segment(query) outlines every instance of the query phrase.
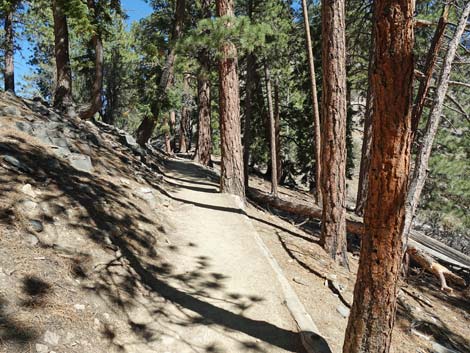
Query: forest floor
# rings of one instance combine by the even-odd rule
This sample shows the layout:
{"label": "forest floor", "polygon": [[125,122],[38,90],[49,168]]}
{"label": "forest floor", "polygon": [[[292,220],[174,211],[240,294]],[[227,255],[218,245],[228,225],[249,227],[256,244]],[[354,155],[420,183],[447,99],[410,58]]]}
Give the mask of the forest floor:
{"label": "forest floor", "polygon": [[[295,324],[289,313],[276,275],[254,240],[257,235],[262,238],[334,352],[340,352],[357,268],[357,248],[352,248],[350,273],[330,261],[318,244],[318,231],[315,222],[306,222],[249,203],[242,212],[235,198],[217,193],[217,177],[214,172],[188,161],[164,158],[157,151],[143,153],[128,135],[111,127],[59,116],[39,102],[24,101],[3,93],[0,101],[0,352],[77,353],[126,352],[130,353],[241,352],[303,352]],[[443,345],[459,352],[469,352],[470,300],[457,288],[451,296],[440,291],[437,280],[424,273],[413,271],[407,282],[400,283],[399,313],[393,339],[395,352],[444,352]],[[281,187],[282,198],[310,201],[309,194]],[[251,186],[267,192],[270,184],[259,178],[251,178]]]}

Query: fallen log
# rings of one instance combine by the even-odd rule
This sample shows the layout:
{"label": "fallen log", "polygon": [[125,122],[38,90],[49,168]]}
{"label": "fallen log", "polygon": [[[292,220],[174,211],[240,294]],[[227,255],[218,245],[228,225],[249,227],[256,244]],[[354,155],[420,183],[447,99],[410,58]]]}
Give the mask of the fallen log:
{"label": "fallen log", "polygon": [[[466,286],[465,281],[442,265],[436,262],[428,253],[428,247],[418,241],[429,238],[423,234],[416,231],[412,231],[408,242],[407,253],[413,260],[426,270],[435,275],[440,281],[442,290],[449,292],[453,291],[447,284],[446,279],[459,285]],[[247,193],[248,197],[257,203],[265,204],[282,211],[293,214],[312,218],[321,219],[322,215],[321,208],[312,203],[312,204],[299,203],[286,200],[264,193],[254,188],[250,188]],[[457,266],[464,268],[470,269],[470,262],[464,254],[458,254],[457,261],[450,256],[459,253],[455,250],[449,251],[443,256],[436,250],[438,242],[434,240],[429,242],[435,245],[434,249],[429,249],[433,256]],[[346,222],[347,232],[356,235],[362,236],[364,232],[364,227],[361,217],[347,213],[346,218]],[[447,248],[444,244],[440,244],[440,247]],[[465,260],[461,262],[458,260]]]}

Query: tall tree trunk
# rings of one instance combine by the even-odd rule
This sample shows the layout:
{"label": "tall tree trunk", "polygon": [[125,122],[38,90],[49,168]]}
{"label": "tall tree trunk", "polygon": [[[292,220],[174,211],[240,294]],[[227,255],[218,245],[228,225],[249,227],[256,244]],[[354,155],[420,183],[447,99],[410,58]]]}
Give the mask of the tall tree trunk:
{"label": "tall tree trunk", "polygon": [[322,147],[321,152],[322,160],[321,185],[323,210],[320,242],[331,257],[347,267],[348,263],[346,241],[346,211],[345,207],[346,187],[345,169],[346,165],[346,56],[345,29],[345,15],[344,0],[322,0],[322,35],[323,45],[322,60],[323,81],[322,112]]}
{"label": "tall tree trunk", "polygon": [[187,129],[188,127],[189,111],[187,106],[183,105],[181,112],[180,126],[179,135],[179,152],[182,153],[187,153],[188,149],[187,142],[187,137],[188,133]]}
{"label": "tall tree trunk", "polygon": [[[92,44],[94,48],[95,54],[95,72],[94,79],[92,87],[91,98],[90,106],[85,111],[81,112],[80,117],[83,119],[90,119],[94,117],[94,115],[100,111],[102,106],[102,98],[103,78],[104,56],[104,51],[101,36],[98,29],[96,33],[92,36]],[[88,2],[91,9],[95,9],[94,0],[89,0]]]}
{"label": "tall tree trunk", "polygon": [[370,163],[370,157],[372,138],[373,95],[372,88],[374,52],[375,48],[374,39],[375,37],[372,29],[371,34],[371,38],[369,52],[368,79],[368,87],[366,99],[366,107],[364,117],[363,136],[358,186],[358,191],[356,201],[355,213],[360,216],[363,215],[366,202],[369,184],[368,183],[368,179]]}
{"label": "tall tree trunk", "polygon": [[207,53],[205,52],[204,54],[200,53],[200,57],[201,71],[198,77],[198,141],[196,149],[195,157],[194,159],[199,163],[206,166],[210,166],[211,164],[212,139],[211,134],[211,109],[210,105],[211,101],[210,92],[209,69]]}
{"label": "tall tree trunk", "polygon": [[69,52],[69,39],[67,18],[64,12],[63,4],[63,0],[54,0],[52,4],[54,23],[54,32],[56,71],[56,86],[54,96],[54,106],[60,109],[64,109],[73,102],[72,93],[72,76]]}
{"label": "tall tree trunk", "polygon": [[253,53],[249,53],[247,56],[246,82],[245,95],[245,117],[244,122],[243,145],[244,149],[243,151],[244,173],[245,187],[248,188],[249,186],[249,159],[250,155],[251,135],[251,123],[253,111],[253,107],[254,85],[255,84],[254,79],[256,68],[256,59]]}
{"label": "tall tree trunk", "polygon": [[179,136],[179,147],[180,145],[179,152],[182,153],[187,153],[188,149],[188,128],[190,124],[190,115],[189,117],[190,112],[187,105],[188,101],[188,94],[189,86],[188,79],[190,78],[186,74],[183,79],[183,103],[181,111],[180,127]]}
{"label": "tall tree trunk", "polygon": [[274,84],[274,117],[275,135],[276,157],[277,181],[279,183],[281,179],[282,175],[282,161],[281,156],[280,133],[280,112],[279,89],[279,85],[278,78],[276,78]]}
{"label": "tall tree trunk", "polygon": [[425,104],[425,102],[431,83],[433,71],[438,58],[444,35],[448,17],[449,4],[446,3],[438,23],[436,29],[430,48],[427,55],[424,72],[424,78],[420,83],[412,113],[412,130],[413,136],[416,134]]}
{"label": "tall tree trunk", "polygon": [[315,200],[317,204],[321,204],[322,200],[321,186],[321,140],[320,117],[318,104],[317,89],[316,83],[314,61],[311,37],[307,4],[306,0],[302,0],[302,6],[306,38],[306,43],[309,66],[311,89],[311,95],[313,110],[313,121],[314,135],[315,169],[315,181],[316,185],[315,196]]}
{"label": "tall tree trunk", "polygon": [[265,71],[266,91],[268,105],[269,117],[270,144],[271,156],[271,191],[272,195],[276,197],[278,194],[278,188],[277,165],[277,160],[276,135],[275,120],[274,111],[272,97],[272,91],[270,73],[269,67],[266,63],[264,66]]}
{"label": "tall tree trunk", "polygon": [[396,308],[397,283],[402,257],[402,242],[401,233],[404,222],[404,214],[411,150],[411,111],[413,71],[413,24],[414,0],[376,0],[374,6],[374,42],[376,46],[374,54],[374,73],[372,77],[373,103],[371,161],[369,172],[369,190],[365,207],[364,226],[359,265],[354,293],[354,299],[347,327],[343,349],[343,353],[387,353],[390,349],[392,330],[394,325]]}
{"label": "tall tree trunk", "polygon": [[[251,135],[251,123],[253,111],[254,78],[256,69],[256,58],[253,52],[247,54],[245,85],[245,105],[243,139],[243,155],[244,177],[245,188],[248,190],[249,184],[249,161],[250,157]],[[249,0],[247,3],[247,12],[248,16],[252,21],[253,9],[253,0]]]}
{"label": "tall tree trunk", "polygon": [[168,130],[164,132],[166,133],[164,134],[165,144],[165,150],[167,154],[171,155],[173,154],[173,150],[172,148],[170,131],[171,131],[170,123],[169,119],[170,120],[168,116],[165,116],[164,120],[164,124]]}
{"label": "tall tree trunk", "polygon": [[[176,0],[176,6],[175,19],[170,42],[170,48],[166,58],[165,66],[162,73],[157,91],[156,102],[153,104],[152,111],[153,116],[146,116],[137,129],[136,134],[136,140],[142,147],[146,144],[152,135],[161,110],[161,105],[173,83],[174,64],[176,57],[176,51],[175,44],[181,36],[184,24],[185,10],[185,0]],[[147,120],[155,120],[154,122],[150,122]]]}
{"label": "tall tree trunk", "polygon": [[[221,166],[221,192],[237,195],[243,199],[245,198],[245,192],[241,138],[240,114],[239,109],[239,85],[237,69],[237,50],[234,44],[230,41],[226,41],[222,44],[221,51],[221,57],[219,60],[219,93],[221,144],[222,159]],[[234,0],[217,0],[217,15],[220,17],[234,17]],[[233,26],[233,22],[227,21],[226,26]]]}
{"label": "tall tree trunk", "polygon": [[453,37],[449,45],[437,83],[437,88],[424,134],[423,139],[414,163],[413,175],[411,180],[406,202],[406,210],[405,225],[403,230],[403,234],[406,239],[412,226],[412,222],[418,205],[422,190],[424,186],[427,175],[428,165],[433,143],[441,117],[443,106],[449,83],[449,79],[453,62],[459,45],[463,35],[470,12],[470,2],[467,2],[466,6],[463,11]]}
{"label": "tall tree trunk", "polygon": [[4,19],[5,41],[5,50],[4,57],[5,61],[4,78],[4,85],[5,91],[15,92],[14,64],[14,30],[13,26],[14,4],[11,4],[6,11]]}
{"label": "tall tree trunk", "polygon": [[[212,166],[211,157],[212,146],[211,125],[211,100],[210,81],[209,77],[210,71],[210,59],[208,50],[204,48],[199,52],[198,59],[200,70],[198,76],[198,136],[195,157],[194,155],[194,160],[203,165],[208,166]],[[204,0],[202,3],[202,18],[211,18],[210,0]]]}
{"label": "tall tree trunk", "polygon": [[[171,110],[169,114],[169,128],[170,126],[169,132],[170,136],[169,137],[171,141],[171,135],[175,136],[176,124],[176,112],[173,110]],[[172,144],[172,154],[175,150],[176,152],[176,141],[175,137],[172,141],[171,146]]]}

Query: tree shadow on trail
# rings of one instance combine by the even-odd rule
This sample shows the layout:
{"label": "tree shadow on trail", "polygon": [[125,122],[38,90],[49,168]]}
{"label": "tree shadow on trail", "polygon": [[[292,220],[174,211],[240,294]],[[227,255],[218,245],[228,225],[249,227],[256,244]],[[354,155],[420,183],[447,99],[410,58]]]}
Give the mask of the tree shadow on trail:
{"label": "tree shadow on trail", "polygon": [[[183,328],[203,324],[215,330],[223,330],[226,336],[231,332],[241,332],[252,338],[291,352],[301,352],[298,333],[278,327],[268,322],[250,319],[243,315],[243,310],[261,299],[253,298],[246,302],[233,298],[211,298],[210,291],[216,287],[223,288],[224,274],[206,273],[209,259],[201,260],[197,266],[186,275],[176,274],[172,265],[166,262],[156,241],[158,234],[152,234],[138,223],[156,225],[155,217],[148,216],[145,211],[121,196],[130,191],[127,185],[117,185],[102,177],[78,171],[62,160],[16,136],[7,136],[7,140],[0,143],[0,154],[13,156],[28,167],[29,171],[18,171],[18,184],[27,182],[38,186],[57,189],[57,195],[48,195],[50,204],[55,199],[63,201],[64,197],[87,213],[79,220],[68,225],[84,234],[106,253],[117,253],[113,259],[90,268],[85,261],[74,263],[74,275],[87,280],[88,289],[105,299],[111,311],[117,308],[128,317],[129,327],[137,337],[135,342],[125,344],[156,344],[162,335],[172,334],[172,327],[179,326]],[[100,151],[100,165],[109,165],[121,175],[135,176],[137,165],[118,163],[115,151],[101,146]],[[0,338],[6,342],[17,339],[36,340],[35,333],[15,328],[14,323],[2,318],[1,325],[8,328],[0,331]],[[155,322],[152,327],[133,320],[133,312],[139,308],[145,309]],[[111,327],[105,326],[100,333],[115,349],[124,349],[123,343],[115,343],[116,332]],[[51,288],[30,281],[23,286],[25,290],[40,296]],[[149,182],[167,196],[171,197],[158,183],[157,177],[151,171],[141,172],[141,177]],[[203,347],[193,344],[190,337],[185,342],[194,352],[217,352],[217,343]],[[240,351],[265,351],[254,342],[239,340]],[[218,300],[229,300],[239,310],[239,314],[213,304]],[[213,206],[207,206],[221,211],[240,212],[240,210]],[[68,248],[78,259],[82,258],[81,249]],[[166,299],[145,305],[145,297]],[[12,181],[4,179],[9,175],[3,172],[0,176],[1,185]],[[179,311],[178,315],[168,309],[168,302],[173,304]],[[11,217],[4,217],[0,222],[11,222]],[[57,215],[66,212],[61,209],[56,209]],[[135,216],[128,215],[130,209]],[[198,321],[194,315],[201,317]],[[56,251],[64,251],[54,247]]]}

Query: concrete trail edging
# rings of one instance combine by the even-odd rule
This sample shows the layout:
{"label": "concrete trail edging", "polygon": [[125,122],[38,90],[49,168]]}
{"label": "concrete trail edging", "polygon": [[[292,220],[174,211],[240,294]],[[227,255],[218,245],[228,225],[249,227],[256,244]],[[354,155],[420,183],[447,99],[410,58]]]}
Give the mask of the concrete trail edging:
{"label": "concrete trail edging", "polygon": [[276,274],[277,279],[281,286],[287,307],[297,325],[301,337],[302,345],[308,353],[332,353],[332,352],[327,342],[322,336],[318,328],[300,300],[298,296],[286,277],[277,261],[267,247],[256,230],[246,213],[239,199],[235,197],[235,204],[243,211],[244,220],[248,225],[252,229],[256,243]]}

